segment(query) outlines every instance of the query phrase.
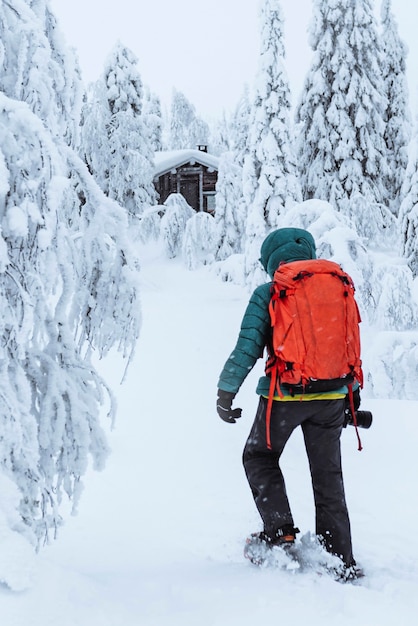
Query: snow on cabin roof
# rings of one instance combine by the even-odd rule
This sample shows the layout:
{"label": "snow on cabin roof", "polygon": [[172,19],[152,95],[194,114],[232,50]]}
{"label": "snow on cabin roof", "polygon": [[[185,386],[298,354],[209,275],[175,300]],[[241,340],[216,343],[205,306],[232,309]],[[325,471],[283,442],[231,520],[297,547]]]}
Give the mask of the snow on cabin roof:
{"label": "snow on cabin roof", "polygon": [[198,163],[217,171],[219,159],[218,158],[203,151],[195,149],[184,149],[180,150],[164,151],[156,152],[154,156],[154,177],[156,178],[168,172],[173,169],[181,166],[187,163]]}

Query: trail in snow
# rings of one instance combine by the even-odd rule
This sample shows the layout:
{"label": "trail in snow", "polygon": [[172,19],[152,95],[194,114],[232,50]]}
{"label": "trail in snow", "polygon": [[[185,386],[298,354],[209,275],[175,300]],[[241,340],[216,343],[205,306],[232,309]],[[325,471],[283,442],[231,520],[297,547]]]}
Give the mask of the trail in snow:
{"label": "trail in snow", "polygon": [[[356,558],[366,568],[367,578],[361,586],[343,585],[310,572],[293,574],[272,569],[259,570],[243,559],[242,551],[246,535],[261,527],[241,465],[241,451],[250,428],[257,403],[254,389],[263,364],[250,374],[236,400],[243,409],[243,417],[236,425],[223,424],[214,411],[218,373],[234,344],[248,295],[241,288],[220,282],[205,269],[190,273],[176,263],[149,259],[144,261],[142,300],[144,321],[136,356],[124,385],[119,387],[124,365],[114,356],[99,366],[116,392],[119,407],[115,430],[108,435],[113,452],[104,472],[88,474],[77,517],[68,518],[56,543],[42,551],[37,560],[33,587],[19,594],[0,587],[3,623],[12,626],[44,626],[58,623],[62,626],[214,626],[247,625],[275,620],[298,625],[350,624],[415,626],[418,609],[418,536],[416,528],[418,505],[415,478],[418,474],[416,402],[363,400],[362,408],[372,410],[375,417],[371,430],[362,432],[364,451],[358,453],[353,429],[348,428],[342,435],[346,489],[351,517]],[[313,529],[313,505],[309,474],[301,437],[296,432],[288,444],[282,463],[296,523],[304,534]]]}

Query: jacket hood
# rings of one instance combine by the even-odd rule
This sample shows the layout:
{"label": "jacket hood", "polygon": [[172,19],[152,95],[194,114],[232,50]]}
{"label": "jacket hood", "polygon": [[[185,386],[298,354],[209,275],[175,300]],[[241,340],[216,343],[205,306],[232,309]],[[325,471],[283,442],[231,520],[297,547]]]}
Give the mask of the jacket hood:
{"label": "jacket hood", "polygon": [[290,262],[300,260],[316,259],[316,245],[313,237],[307,230],[296,228],[283,228],[274,231],[269,234],[264,241],[261,247],[261,255],[260,260],[264,268],[271,278],[281,262]]}

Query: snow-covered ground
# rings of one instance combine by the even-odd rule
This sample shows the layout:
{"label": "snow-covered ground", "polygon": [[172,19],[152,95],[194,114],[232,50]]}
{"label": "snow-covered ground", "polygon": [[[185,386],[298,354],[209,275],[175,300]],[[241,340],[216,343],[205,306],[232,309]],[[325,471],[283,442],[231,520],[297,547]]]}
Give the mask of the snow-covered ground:
{"label": "snow-covered ground", "polygon": [[[341,584],[313,572],[297,573],[256,568],[243,559],[242,550],[246,534],[261,527],[241,465],[241,453],[258,402],[254,390],[262,364],[251,373],[236,399],[244,417],[234,426],[220,421],[215,410],[217,377],[233,345],[248,297],[242,288],[221,282],[206,268],[190,273],[176,261],[166,262],[150,257],[143,259],[142,278],[143,327],[135,359],[123,386],[119,385],[124,367],[116,356],[99,366],[117,394],[119,408],[116,427],[108,436],[113,451],[104,472],[87,474],[78,515],[67,519],[57,541],[34,557],[18,536],[12,536],[0,515],[0,577],[12,586],[0,585],[1,624],[7,626],[224,626],[275,623],[298,625],[416,626],[418,611],[418,488],[418,439],[417,402],[394,400],[368,400],[365,388],[361,408],[373,411],[374,420],[371,430],[361,432],[364,450],[358,453],[354,429],[348,427],[343,434],[343,455],[347,498],[351,517],[355,555],[367,574],[361,585]],[[296,432],[284,453],[283,466],[296,523],[304,534],[314,529],[313,506],[309,474],[301,437]],[[8,514],[8,486],[3,490],[2,509]]]}

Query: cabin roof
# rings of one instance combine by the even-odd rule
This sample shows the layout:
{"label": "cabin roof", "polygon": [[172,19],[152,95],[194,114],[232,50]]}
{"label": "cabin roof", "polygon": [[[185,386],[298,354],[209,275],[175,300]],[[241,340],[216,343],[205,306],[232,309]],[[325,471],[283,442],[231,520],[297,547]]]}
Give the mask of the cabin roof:
{"label": "cabin roof", "polygon": [[157,178],[173,169],[180,167],[188,163],[197,163],[205,166],[212,170],[218,170],[219,159],[216,157],[203,151],[195,149],[181,149],[183,150],[161,151],[154,154],[154,177]]}

